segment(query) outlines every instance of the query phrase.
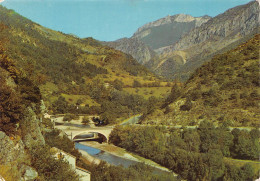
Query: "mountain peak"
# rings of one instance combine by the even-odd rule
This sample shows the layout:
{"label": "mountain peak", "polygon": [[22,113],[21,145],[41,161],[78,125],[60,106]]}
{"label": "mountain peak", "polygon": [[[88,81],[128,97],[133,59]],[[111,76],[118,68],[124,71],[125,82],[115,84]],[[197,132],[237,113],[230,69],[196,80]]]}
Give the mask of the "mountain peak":
{"label": "mountain peak", "polygon": [[190,22],[195,20],[195,18],[190,15],[184,14],[180,14],[176,15],[176,18],[174,20],[174,21],[179,22]]}

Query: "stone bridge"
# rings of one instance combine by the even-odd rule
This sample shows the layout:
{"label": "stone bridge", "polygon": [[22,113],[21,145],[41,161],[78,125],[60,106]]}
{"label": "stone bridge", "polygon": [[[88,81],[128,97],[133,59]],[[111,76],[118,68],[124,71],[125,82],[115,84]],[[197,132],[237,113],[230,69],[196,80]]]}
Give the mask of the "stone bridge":
{"label": "stone bridge", "polygon": [[93,127],[95,128],[90,128],[74,129],[68,129],[70,130],[65,129],[63,130],[68,136],[71,140],[74,140],[75,137],[79,135],[82,135],[92,133],[97,133],[101,135],[105,138],[106,142],[110,141],[109,140],[109,136],[111,132],[113,129],[113,127]]}

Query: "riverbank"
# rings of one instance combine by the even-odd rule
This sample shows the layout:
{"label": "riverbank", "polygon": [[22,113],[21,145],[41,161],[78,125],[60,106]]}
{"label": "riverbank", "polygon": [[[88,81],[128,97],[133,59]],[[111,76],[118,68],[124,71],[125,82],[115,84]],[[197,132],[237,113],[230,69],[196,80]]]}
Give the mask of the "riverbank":
{"label": "riverbank", "polygon": [[88,160],[88,162],[96,164],[98,164],[102,161],[100,159],[96,158],[95,158],[89,154],[85,151],[81,150],[78,151],[82,154],[82,155],[84,158]]}
{"label": "riverbank", "polygon": [[[173,172],[172,171],[150,160],[137,155],[132,153],[128,152],[124,149],[111,144],[105,143],[100,144],[96,142],[81,142],[81,144],[95,148],[96,148],[109,153],[116,156],[126,159],[139,162],[142,162],[150,166],[164,171],[171,172]],[[100,160],[95,158],[94,158],[88,154],[87,155],[85,154],[89,158],[91,159],[91,157],[95,160]],[[83,151],[82,151],[80,152],[85,152]]]}

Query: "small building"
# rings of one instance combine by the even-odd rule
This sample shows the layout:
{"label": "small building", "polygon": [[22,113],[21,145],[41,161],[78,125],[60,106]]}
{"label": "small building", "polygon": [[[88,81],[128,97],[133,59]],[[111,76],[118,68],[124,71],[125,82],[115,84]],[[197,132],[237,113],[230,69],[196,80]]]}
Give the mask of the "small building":
{"label": "small building", "polygon": [[54,152],[55,157],[58,159],[63,159],[65,160],[70,164],[71,168],[75,170],[76,172],[80,177],[80,181],[90,181],[91,174],[92,173],[82,168],[76,166],[76,157],[59,149],[55,147],[52,147],[51,150],[51,152]]}

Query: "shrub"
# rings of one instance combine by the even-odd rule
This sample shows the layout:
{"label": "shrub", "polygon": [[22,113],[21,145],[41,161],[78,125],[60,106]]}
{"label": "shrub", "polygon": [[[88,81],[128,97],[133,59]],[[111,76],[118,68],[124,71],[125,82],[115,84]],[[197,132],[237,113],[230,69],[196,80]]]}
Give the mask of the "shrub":
{"label": "shrub", "polygon": [[86,116],[84,116],[82,122],[80,122],[84,124],[85,125],[90,123],[88,122],[90,122],[88,117]]}
{"label": "shrub", "polygon": [[139,81],[135,80],[134,79],[133,86],[134,88],[138,87],[142,87],[142,85]]}
{"label": "shrub", "polygon": [[63,116],[63,121],[65,122],[69,122],[76,117],[74,116],[76,115],[70,114],[65,114],[64,118]]}
{"label": "shrub", "polygon": [[49,128],[52,129],[53,128],[53,124],[51,120],[52,119],[43,118],[42,122],[42,126],[43,124],[45,128]]}

